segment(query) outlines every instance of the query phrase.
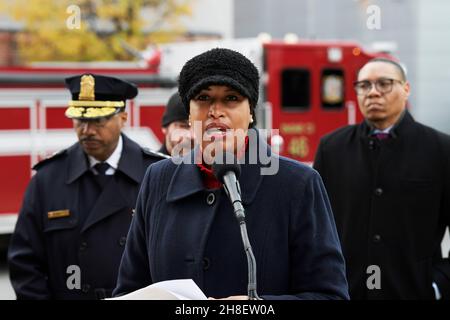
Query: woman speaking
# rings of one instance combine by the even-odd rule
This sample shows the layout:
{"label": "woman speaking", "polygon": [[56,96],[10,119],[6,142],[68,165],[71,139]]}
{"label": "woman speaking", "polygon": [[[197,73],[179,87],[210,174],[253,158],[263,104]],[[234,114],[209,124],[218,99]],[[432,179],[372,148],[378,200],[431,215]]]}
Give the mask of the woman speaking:
{"label": "woman speaking", "polygon": [[240,232],[240,228],[233,211],[233,207],[220,181],[216,179],[211,168],[212,162],[227,161],[223,151],[231,152],[240,164],[241,172],[239,182],[247,229],[257,266],[257,292],[262,299],[349,299],[344,261],[328,198],[319,174],[311,168],[296,161],[273,154],[255,128],[255,110],[258,100],[259,78],[257,69],[245,56],[232,50],[217,48],[194,57],[183,66],[179,76],[179,93],[188,114],[197,146],[186,156],[164,160],[150,166],[143,181],[121,264],[115,295],[122,295],[159,281],[188,278],[193,279],[209,298],[248,299],[247,259]]}

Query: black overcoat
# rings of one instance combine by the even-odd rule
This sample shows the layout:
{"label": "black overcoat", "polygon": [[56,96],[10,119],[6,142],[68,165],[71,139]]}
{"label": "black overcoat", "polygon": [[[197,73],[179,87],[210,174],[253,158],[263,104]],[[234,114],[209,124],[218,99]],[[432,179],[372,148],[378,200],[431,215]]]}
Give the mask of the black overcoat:
{"label": "black overcoat", "polygon": [[[314,166],[322,176],[330,198],[347,265],[347,274],[351,299],[431,299],[435,297],[432,285],[433,281],[437,282],[443,294],[449,289],[449,262],[441,259],[440,244],[444,231],[450,220],[450,140],[449,136],[416,122],[407,110],[401,121],[392,130],[394,135],[386,140],[378,140],[369,136],[370,128],[366,122],[342,128],[322,138],[315,160]],[[381,289],[374,288],[375,278],[368,278],[376,273],[373,268],[368,266],[378,266],[381,274]]]}

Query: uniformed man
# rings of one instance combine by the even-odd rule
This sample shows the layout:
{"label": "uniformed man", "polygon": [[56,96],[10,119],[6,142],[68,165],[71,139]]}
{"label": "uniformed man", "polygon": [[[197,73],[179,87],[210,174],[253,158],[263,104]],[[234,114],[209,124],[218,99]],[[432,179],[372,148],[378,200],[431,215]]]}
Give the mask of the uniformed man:
{"label": "uniformed man", "polygon": [[111,291],[115,287],[118,269],[141,181],[148,166],[164,157],[159,154],[142,148],[120,132],[126,122],[125,101],[134,98],[139,91],[135,85],[116,78],[90,74],[85,74],[66,79],[66,85],[73,96],[65,115],[72,120],[79,142],[47,159],[37,164],[34,168],[37,172],[28,186],[15,230],[11,240],[8,256],[11,282],[18,299],[99,299],[111,296]]}
{"label": "uniformed man", "polygon": [[159,152],[169,155],[173,155],[175,156],[184,154],[190,151],[193,147],[193,136],[190,131],[189,116],[184,107],[178,92],[175,92],[169,99],[167,104],[161,121],[162,131],[164,135],[164,140]]}

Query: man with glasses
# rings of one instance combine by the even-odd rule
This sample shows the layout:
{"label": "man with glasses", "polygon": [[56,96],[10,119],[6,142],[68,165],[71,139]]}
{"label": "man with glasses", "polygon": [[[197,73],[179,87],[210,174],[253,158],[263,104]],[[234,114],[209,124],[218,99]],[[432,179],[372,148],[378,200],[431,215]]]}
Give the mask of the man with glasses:
{"label": "man with glasses", "polygon": [[450,137],[415,121],[406,107],[410,86],[402,66],[394,61],[378,58],[366,63],[359,72],[354,86],[360,109],[365,119],[362,123],[341,128],[323,137],[317,152],[314,165],[321,175],[329,194],[346,261],[348,281],[351,299],[450,299],[450,260],[442,258],[440,244],[446,227],[450,224]]}
{"label": "man with glasses", "polygon": [[34,168],[36,172],[27,188],[15,231],[12,237],[8,254],[11,281],[18,299],[98,299],[109,297],[116,283],[118,269],[141,182],[148,166],[165,157],[141,147],[121,132],[127,120],[124,102],[137,96],[138,90],[134,84],[116,78],[90,74],[84,74],[66,79],[66,85],[73,96],[65,115],[72,120],[79,142],[47,159],[40,162]]}

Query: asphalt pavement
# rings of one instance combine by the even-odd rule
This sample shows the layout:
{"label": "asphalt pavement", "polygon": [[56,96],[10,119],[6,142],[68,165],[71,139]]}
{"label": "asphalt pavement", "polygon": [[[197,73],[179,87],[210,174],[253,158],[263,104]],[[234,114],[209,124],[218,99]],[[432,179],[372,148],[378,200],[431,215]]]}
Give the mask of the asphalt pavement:
{"label": "asphalt pavement", "polygon": [[6,254],[5,250],[2,250],[0,254],[0,300],[14,300],[16,297],[9,280],[7,264],[6,263]]}

